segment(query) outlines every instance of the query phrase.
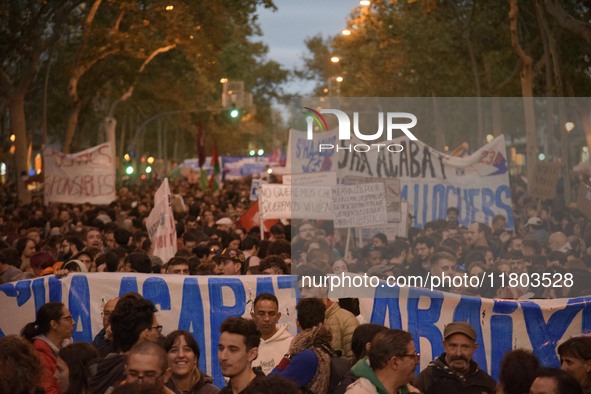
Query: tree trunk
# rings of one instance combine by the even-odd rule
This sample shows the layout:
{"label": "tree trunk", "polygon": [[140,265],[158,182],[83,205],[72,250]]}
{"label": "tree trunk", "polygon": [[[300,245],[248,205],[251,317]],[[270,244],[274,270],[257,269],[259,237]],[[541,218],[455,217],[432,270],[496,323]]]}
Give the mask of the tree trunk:
{"label": "tree trunk", "polygon": [[533,61],[531,57],[525,53],[519,42],[518,31],[517,27],[518,23],[517,19],[519,11],[517,0],[510,0],[509,22],[512,46],[519,57],[522,65],[520,78],[524,109],[525,126],[526,136],[526,167],[528,183],[528,188],[531,187],[534,177],[535,165],[537,158],[537,145],[534,104],[533,99]]}
{"label": "tree trunk", "polygon": [[15,136],[15,158],[17,173],[17,189],[20,204],[29,204],[31,201],[31,194],[28,190],[25,184],[23,174],[28,174],[29,167],[27,162],[28,144],[26,129],[25,104],[25,92],[16,92],[11,98],[9,102],[10,120],[11,127]]}
{"label": "tree trunk", "polygon": [[69,116],[67,124],[64,142],[62,149],[63,153],[70,153],[71,148],[76,129],[78,123],[79,115],[82,109],[82,105],[81,101],[75,102],[75,104]]}

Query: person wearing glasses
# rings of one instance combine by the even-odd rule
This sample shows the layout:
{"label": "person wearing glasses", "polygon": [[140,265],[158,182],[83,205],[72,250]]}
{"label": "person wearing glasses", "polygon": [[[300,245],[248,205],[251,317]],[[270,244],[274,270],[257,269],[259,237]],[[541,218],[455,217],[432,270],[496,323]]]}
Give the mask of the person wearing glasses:
{"label": "person wearing glasses", "polygon": [[135,345],[130,349],[125,368],[126,375],[125,384],[131,384],[150,385],[162,390],[162,394],[174,394],[174,392],[165,386],[171,376],[171,369],[168,365],[167,355],[165,350],[158,344],[148,341],[144,341]]}
{"label": "person wearing glasses", "polygon": [[445,326],[443,337],[444,353],[431,362],[420,374],[417,383],[418,389],[425,394],[454,393],[460,394],[467,393],[481,393],[494,394],[497,386],[495,380],[479,368],[478,364],[471,359],[478,346],[476,332],[470,324],[465,322],[452,322]]}
{"label": "person wearing glasses", "polygon": [[409,383],[413,378],[415,368],[419,362],[419,355],[416,351],[411,335],[407,331],[388,329],[379,331],[374,337],[366,357],[362,358],[352,367],[351,372],[358,378],[347,387],[346,394],[398,393],[402,394],[411,393],[421,393]]}
{"label": "person wearing glasses", "polygon": [[40,384],[46,394],[60,394],[60,389],[58,383],[54,375],[57,367],[57,357],[60,350],[72,335],[75,323],[69,311],[64,304],[57,302],[50,302],[43,305],[37,312],[35,322],[28,323],[21,331],[21,336],[32,343],[40,360],[42,367],[42,376]]}
{"label": "person wearing glasses", "polygon": [[151,301],[143,298],[138,293],[127,293],[121,296],[110,316],[110,326],[112,334],[113,353],[101,359],[93,361],[90,366],[89,388],[93,394],[104,394],[107,390],[120,384],[125,378],[125,366],[130,349],[135,345],[142,342],[156,342],[162,330],[162,326],[158,324],[156,315],[157,309]]}

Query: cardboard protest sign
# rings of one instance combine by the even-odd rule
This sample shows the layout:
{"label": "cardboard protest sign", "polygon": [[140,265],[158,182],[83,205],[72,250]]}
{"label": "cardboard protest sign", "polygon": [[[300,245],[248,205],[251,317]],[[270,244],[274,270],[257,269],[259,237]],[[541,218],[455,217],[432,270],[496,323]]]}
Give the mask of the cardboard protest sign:
{"label": "cardboard protest sign", "polygon": [[545,200],[556,198],[556,185],[558,181],[561,167],[560,163],[554,163],[541,161],[537,161],[534,172],[534,178],[528,181],[528,193],[531,197],[538,198]]}

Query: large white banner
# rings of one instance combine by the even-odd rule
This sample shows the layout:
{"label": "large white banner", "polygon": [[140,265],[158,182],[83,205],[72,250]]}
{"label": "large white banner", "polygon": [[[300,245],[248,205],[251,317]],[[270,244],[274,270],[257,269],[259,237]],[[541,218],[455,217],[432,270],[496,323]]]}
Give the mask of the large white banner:
{"label": "large white banner", "polygon": [[[65,302],[76,322],[74,341],[91,341],[101,328],[101,309],[104,301],[133,290],[154,302],[159,311],[157,317],[165,335],[176,329],[183,329],[192,332],[201,349],[200,368],[213,375],[217,385],[224,386],[218,362],[216,349],[219,338],[219,326],[229,316],[249,316],[254,298],[260,293],[269,292],[277,295],[282,315],[280,323],[287,324],[291,332],[295,335],[295,306],[299,298],[294,288],[294,276],[254,276],[220,277],[110,273],[74,274],[61,279],[51,276],[0,285],[0,337],[11,334],[18,334],[25,324],[35,320],[35,311],[46,302],[53,301]],[[442,353],[442,336],[444,325],[452,321],[467,321],[475,327],[478,345],[474,358],[481,368],[497,378],[502,357],[507,351],[517,348],[531,348],[545,366],[560,366],[556,351],[556,345],[573,336],[591,332],[591,297],[564,299],[522,301],[483,299],[415,288],[396,288],[378,287],[372,291],[373,297],[360,299],[361,314],[366,321],[409,331],[421,356],[420,367],[425,368],[430,360]]]}
{"label": "large white banner", "polygon": [[[490,224],[494,215],[501,214],[507,217],[507,227],[514,227],[514,222],[511,203],[507,157],[504,136],[499,136],[468,157],[453,157],[438,151],[419,141],[413,141],[403,137],[391,140],[386,145],[395,146],[398,153],[389,151],[383,146],[379,149],[375,146],[365,153],[365,148],[370,146],[357,139],[352,139],[352,146],[346,141],[337,142],[337,130],[315,133],[312,141],[306,139],[306,132],[290,130],[290,162],[293,172],[312,172],[336,170],[338,179],[342,181],[346,176],[357,176],[401,179],[401,199],[409,202],[413,218],[413,226],[421,227],[427,222],[446,218],[447,207],[457,207],[459,211],[459,223],[466,226],[477,220]],[[319,150],[320,143],[339,146],[338,153],[336,148]]]}
{"label": "large white banner", "polygon": [[165,263],[176,254],[177,248],[177,241],[176,228],[171,203],[171,194],[169,186],[168,178],[165,178],[155,194],[154,199],[154,206],[150,214],[146,220],[146,225],[150,240],[153,245],[153,255],[160,257]]}
{"label": "large white banner", "polygon": [[66,154],[49,147],[44,148],[43,152],[44,164],[44,198],[45,204],[54,203],[88,203],[101,205],[110,203],[116,199],[116,176],[114,150],[113,143],[108,142],[79,152],[71,154]]}

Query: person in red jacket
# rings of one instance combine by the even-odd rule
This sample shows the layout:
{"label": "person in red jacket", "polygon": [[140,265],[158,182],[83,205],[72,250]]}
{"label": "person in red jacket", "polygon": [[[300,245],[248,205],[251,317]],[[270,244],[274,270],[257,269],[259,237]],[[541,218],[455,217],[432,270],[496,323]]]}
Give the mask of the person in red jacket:
{"label": "person in red jacket", "polygon": [[64,342],[72,336],[74,325],[74,321],[69,311],[64,304],[57,302],[51,302],[42,306],[37,312],[35,322],[28,323],[21,331],[21,336],[32,342],[41,363],[43,371],[42,370],[41,386],[44,390],[46,394],[60,394],[59,385],[54,375],[56,370],[57,356]]}

